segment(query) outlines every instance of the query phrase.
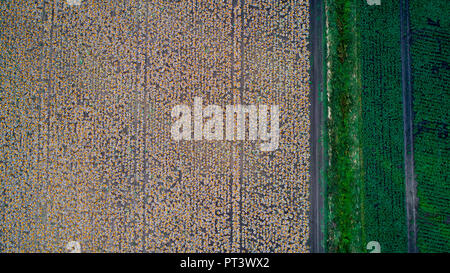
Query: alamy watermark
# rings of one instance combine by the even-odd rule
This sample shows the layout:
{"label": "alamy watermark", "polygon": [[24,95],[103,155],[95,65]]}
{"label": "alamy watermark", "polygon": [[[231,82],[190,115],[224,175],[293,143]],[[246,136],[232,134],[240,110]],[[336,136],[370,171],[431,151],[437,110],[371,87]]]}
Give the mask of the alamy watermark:
{"label": "alamy watermark", "polygon": [[370,5],[381,5],[381,0],[366,0],[367,4]]}
{"label": "alamy watermark", "polygon": [[[246,136],[246,129],[245,124],[248,123],[248,140],[255,141],[259,138],[262,142],[260,145],[260,151],[273,151],[277,149],[279,144],[279,114],[280,110],[278,105],[243,105],[239,104],[235,105],[226,105],[225,110],[225,123],[223,108],[217,105],[209,105],[203,108],[203,102],[201,97],[195,97],[193,108],[193,119],[191,109],[188,105],[178,105],[174,106],[171,112],[171,116],[176,119],[173,123],[171,129],[172,138],[177,141],[184,140],[195,140],[220,141],[224,140],[233,141],[244,141]],[[270,119],[270,129],[269,126],[269,117]],[[225,133],[224,130],[224,122],[225,124]],[[193,129],[193,138],[192,135],[192,127]],[[205,118],[207,122],[203,122]]]}
{"label": "alamy watermark", "polygon": [[72,6],[77,6],[81,5],[81,0],[67,0],[67,5]]}

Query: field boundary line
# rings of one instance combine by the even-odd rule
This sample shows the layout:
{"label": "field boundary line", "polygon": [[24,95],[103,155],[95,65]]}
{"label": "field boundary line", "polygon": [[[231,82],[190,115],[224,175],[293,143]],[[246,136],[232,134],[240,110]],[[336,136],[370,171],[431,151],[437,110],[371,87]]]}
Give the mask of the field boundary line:
{"label": "field boundary line", "polygon": [[418,252],[417,245],[417,225],[416,221],[417,215],[417,186],[414,171],[414,157],[413,134],[413,130],[412,89],[411,64],[410,45],[411,40],[409,14],[409,0],[401,0],[400,16],[401,34],[401,50],[402,72],[402,85],[403,107],[404,139],[405,189],[406,212],[407,218],[408,240],[408,252],[413,253]]}
{"label": "field boundary line", "polygon": [[310,111],[311,129],[311,138],[310,143],[311,154],[310,171],[311,195],[310,199],[311,203],[310,220],[311,231],[310,236],[310,251],[314,253],[325,253],[323,244],[324,236],[322,228],[323,226],[323,215],[324,203],[323,186],[320,184],[323,179],[321,170],[324,166],[323,161],[323,152],[324,152],[322,139],[323,117],[323,101],[321,101],[321,89],[323,89],[323,75],[322,71],[323,57],[323,46],[322,42],[323,34],[323,1],[311,0],[310,5],[310,33],[311,75],[310,94],[311,106]]}

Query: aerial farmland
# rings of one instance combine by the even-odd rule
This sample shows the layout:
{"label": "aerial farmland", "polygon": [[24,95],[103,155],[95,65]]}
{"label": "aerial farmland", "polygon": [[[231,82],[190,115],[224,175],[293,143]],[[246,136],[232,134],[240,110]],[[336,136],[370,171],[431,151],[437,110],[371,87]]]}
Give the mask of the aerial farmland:
{"label": "aerial farmland", "polygon": [[[66,252],[67,242],[78,241],[83,252],[307,252],[309,232],[309,100],[308,1],[285,4],[257,2],[253,3],[184,1],[179,3],[164,1],[85,1],[80,5],[69,5],[64,1],[2,1],[2,34],[1,129],[2,133],[1,192],[2,215],[0,247],[4,252]],[[195,96],[201,98],[204,105],[277,105],[281,109],[279,119],[280,142],[276,151],[263,153],[259,147],[261,140],[174,141],[171,136],[171,110],[177,105],[193,105]]]}
{"label": "aerial farmland", "polygon": [[9,253],[315,253],[337,252],[430,253],[450,251],[449,113],[450,11],[446,0],[301,0],[297,1],[249,0],[230,1],[104,0],[1,0],[0,9],[0,252]]}

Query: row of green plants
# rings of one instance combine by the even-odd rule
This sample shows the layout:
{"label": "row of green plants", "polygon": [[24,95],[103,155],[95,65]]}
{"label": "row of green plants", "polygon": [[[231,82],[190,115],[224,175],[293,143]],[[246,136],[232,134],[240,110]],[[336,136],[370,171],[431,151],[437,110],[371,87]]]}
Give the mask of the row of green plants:
{"label": "row of green plants", "polygon": [[375,241],[380,244],[382,252],[405,252],[407,248],[407,227],[406,223],[403,143],[403,119],[401,75],[399,2],[385,2],[380,6],[369,6],[365,1],[345,0],[327,0],[326,5],[327,31],[326,35],[327,49],[327,57],[325,61],[327,68],[326,84],[328,97],[327,141],[328,145],[327,184],[327,252],[367,252],[366,246],[369,241]]}
{"label": "row of green plants", "polygon": [[418,233],[417,244],[420,252],[450,252],[450,182],[449,178],[450,160],[450,143],[448,136],[450,112],[449,107],[450,103],[448,83],[450,82],[450,9],[448,5],[448,0],[410,0],[410,17],[412,38],[411,49],[413,88],[413,112],[415,171],[417,184],[418,206],[418,215],[417,219]]}
{"label": "row of green plants", "polygon": [[[345,0],[325,0],[327,57],[324,63],[327,70],[325,86],[328,97],[326,142],[329,161],[326,167],[327,191],[327,252],[366,252],[365,245],[370,241],[380,242],[381,252],[407,252],[407,225],[406,221],[403,122],[403,107],[401,83],[400,18],[400,1],[386,1],[379,5],[369,6],[365,1]],[[427,1],[423,0],[411,0],[410,5],[413,102],[414,150],[418,200],[417,241],[419,252],[450,252],[450,184],[448,180],[450,144],[448,140],[449,105],[448,86],[449,79],[450,28],[449,10],[446,0]]]}
{"label": "row of green plants", "polygon": [[362,129],[361,134],[363,181],[364,188],[363,205],[363,231],[366,241],[379,241],[382,252],[407,252],[407,231],[405,201],[405,190],[403,120],[403,113],[401,75],[400,34],[400,22],[399,18],[400,10],[399,1],[383,1],[381,5],[367,5],[366,1],[359,1],[357,22],[359,38],[359,56],[361,69],[362,117]]}

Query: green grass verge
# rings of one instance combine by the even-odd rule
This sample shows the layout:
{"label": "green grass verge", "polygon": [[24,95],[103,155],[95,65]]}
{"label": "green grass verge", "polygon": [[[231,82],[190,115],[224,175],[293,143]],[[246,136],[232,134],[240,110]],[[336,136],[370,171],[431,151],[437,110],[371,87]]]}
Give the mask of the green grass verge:
{"label": "green grass verge", "polygon": [[327,58],[326,58],[328,73],[325,79],[327,83],[328,104],[327,137],[328,142],[327,191],[328,218],[327,252],[362,252],[361,213],[361,187],[359,134],[360,130],[360,93],[355,74],[357,63],[355,11],[355,1],[341,0],[326,0],[327,34]]}

